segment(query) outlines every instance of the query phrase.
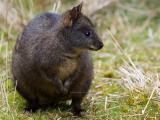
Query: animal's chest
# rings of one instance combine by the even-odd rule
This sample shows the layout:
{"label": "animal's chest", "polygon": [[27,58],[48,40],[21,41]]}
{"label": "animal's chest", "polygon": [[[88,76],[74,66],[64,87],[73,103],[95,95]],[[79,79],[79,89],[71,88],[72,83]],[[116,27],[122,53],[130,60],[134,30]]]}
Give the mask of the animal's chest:
{"label": "animal's chest", "polygon": [[78,65],[76,64],[78,64],[76,60],[72,60],[68,59],[66,60],[61,64],[59,68],[58,75],[60,78],[60,79],[64,81],[65,80],[71,75],[74,73]]}

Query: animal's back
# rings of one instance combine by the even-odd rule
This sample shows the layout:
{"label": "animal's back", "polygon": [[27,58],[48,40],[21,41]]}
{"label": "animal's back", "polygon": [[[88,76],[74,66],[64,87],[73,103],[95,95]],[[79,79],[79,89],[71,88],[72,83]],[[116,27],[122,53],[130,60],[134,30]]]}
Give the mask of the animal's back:
{"label": "animal's back", "polygon": [[57,23],[61,16],[57,14],[51,13],[44,13],[36,17],[32,20],[29,23],[25,28],[23,32],[19,37],[20,41],[19,39],[16,44],[16,49],[19,45],[23,48],[29,46],[29,47],[34,46],[35,43],[36,45],[38,41],[39,43],[41,39],[37,39],[39,38],[46,33],[51,29],[53,29],[56,23]]}
{"label": "animal's back", "polygon": [[54,27],[55,23],[59,21],[57,20],[59,20],[61,16],[58,14],[52,13],[46,12],[48,13],[44,13],[36,17],[32,20],[30,22],[27,26],[26,31],[28,27],[28,31],[29,29],[28,33],[29,31],[32,32],[31,30],[36,31],[36,32],[41,31],[48,30]]}
{"label": "animal's back", "polygon": [[[56,23],[57,23],[61,16],[57,14],[51,13],[44,13],[36,17],[28,23],[28,24],[24,29],[22,33],[20,35],[17,40],[13,54],[14,54],[13,57],[18,57],[16,59],[22,60],[24,62],[29,65],[31,65],[30,61],[31,62],[34,62],[33,57],[35,54],[39,54],[38,51],[42,50],[43,46],[44,47],[42,42],[44,42],[48,40],[44,39],[47,35],[48,31],[51,31],[49,30],[54,29]],[[13,58],[13,64],[15,61]],[[18,60],[17,60],[15,64],[19,61]],[[39,55],[38,57],[40,57]]]}
{"label": "animal's back", "polygon": [[[38,16],[29,22],[29,23],[25,28],[21,35],[18,37],[13,54],[12,65],[13,79],[15,86],[17,83],[17,89],[27,100],[27,98],[31,99],[36,97],[34,93],[35,92],[33,89],[31,90],[32,87],[37,87],[37,89],[42,87],[41,85],[42,83],[39,84],[37,80],[38,78],[41,79],[42,79],[40,74],[38,70],[34,65],[35,62],[34,53],[39,54],[37,57],[39,57],[36,59],[40,59],[42,55],[38,53],[38,50],[35,50],[41,48],[43,44],[42,43],[44,39],[42,39],[47,32],[48,31],[52,28],[53,29],[55,25],[58,21],[60,17],[60,15],[52,13],[45,13]],[[48,84],[47,82],[43,84]],[[49,87],[48,85],[48,89],[49,91]],[[40,63],[35,63],[38,64]]]}

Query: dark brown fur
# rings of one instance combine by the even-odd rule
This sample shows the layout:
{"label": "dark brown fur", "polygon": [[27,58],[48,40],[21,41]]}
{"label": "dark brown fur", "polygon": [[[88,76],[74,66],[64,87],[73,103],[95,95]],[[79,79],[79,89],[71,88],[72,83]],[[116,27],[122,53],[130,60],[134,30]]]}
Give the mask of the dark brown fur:
{"label": "dark brown fur", "polygon": [[[68,11],[62,15],[59,15],[51,13],[45,13],[37,17],[30,22],[25,28],[22,34],[17,40],[13,54],[12,64],[13,80],[17,90],[27,101],[28,105],[27,109],[30,110],[32,109],[33,111],[41,107],[50,105],[57,102],[72,99],[72,107],[74,114],[81,116],[83,115],[83,111],[81,107],[81,103],[83,98],[88,91],[92,81],[93,77],[93,68],[91,59],[88,50],[97,50],[102,48],[103,44],[94,30],[92,22],[85,16],[81,12],[82,4]],[[87,31],[89,31],[91,35],[89,37]]]}

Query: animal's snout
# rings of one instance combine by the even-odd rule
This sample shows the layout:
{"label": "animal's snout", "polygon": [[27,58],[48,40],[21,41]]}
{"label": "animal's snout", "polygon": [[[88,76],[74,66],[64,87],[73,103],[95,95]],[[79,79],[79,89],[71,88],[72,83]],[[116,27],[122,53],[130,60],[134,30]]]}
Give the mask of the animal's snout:
{"label": "animal's snout", "polygon": [[103,48],[104,45],[103,42],[99,42],[98,49],[98,50],[102,48]]}
{"label": "animal's snout", "polygon": [[90,51],[91,50],[96,50],[94,51],[99,50],[104,46],[103,43],[104,42],[99,41],[96,41],[95,43],[89,46]]}
{"label": "animal's snout", "polygon": [[102,49],[102,48],[104,45],[102,41],[97,41],[95,44],[96,50],[98,50]]}

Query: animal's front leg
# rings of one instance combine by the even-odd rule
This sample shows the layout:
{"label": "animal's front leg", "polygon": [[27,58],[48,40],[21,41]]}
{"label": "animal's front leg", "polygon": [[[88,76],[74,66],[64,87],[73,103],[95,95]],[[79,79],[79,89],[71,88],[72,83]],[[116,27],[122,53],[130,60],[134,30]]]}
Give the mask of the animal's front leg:
{"label": "animal's front leg", "polygon": [[61,79],[57,77],[52,77],[51,79],[53,84],[55,87],[57,91],[57,92],[61,94],[62,92],[62,94],[66,94],[67,91],[64,86]]}
{"label": "animal's front leg", "polygon": [[76,81],[77,83],[76,78],[78,78],[79,74],[79,68],[75,73],[70,76],[67,80],[65,80],[64,84],[64,88],[66,91],[67,94],[69,92],[72,85],[75,84]]}
{"label": "animal's front leg", "polygon": [[57,93],[60,94],[66,94],[67,91],[63,84],[62,80],[57,76],[56,75],[48,74],[42,71],[41,72],[41,76],[42,74],[43,78],[51,82],[51,83],[54,87]]}
{"label": "animal's front leg", "polygon": [[81,106],[82,98],[79,97],[75,98],[77,97],[73,98],[72,99],[72,111],[74,115],[81,117],[85,116],[85,113],[84,108],[83,110]]}
{"label": "animal's front leg", "polygon": [[71,83],[71,79],[69,79],[65,81],[64,84],[64,89],[67,94],[69,92],[69,88],[70,88],[72,81]]}

